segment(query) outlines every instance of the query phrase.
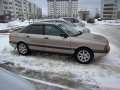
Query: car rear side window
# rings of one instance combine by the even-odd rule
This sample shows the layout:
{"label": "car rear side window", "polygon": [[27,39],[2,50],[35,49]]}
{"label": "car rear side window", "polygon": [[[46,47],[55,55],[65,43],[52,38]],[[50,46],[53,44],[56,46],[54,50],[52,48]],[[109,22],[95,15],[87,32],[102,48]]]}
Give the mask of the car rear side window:
{"label": "car rear side window", "polygon": [[60,29],[55,26],[51,25],[46,25],[45,28],[45,35],[57,36],[61,36],[60,35],[62,32]]}
{"label": "car rear side window", "polygon": [[20,33],[27,33],[28,30],[30,26],[28,26],[24,28]]}
{"label": "car rear side window", "polygon": [[41,34],[42,36],[43,32],[43,26],[41,25],[34,25],[30,26],[30,27],[27,32],[27,33],[32,34]]}
{"label": "car rear side window", "polygon": [[71,18],[65,18],[65,20],[70,21],[68,22],[74,23],[74,20]]}
{"label": "car rear side window", "polygon": [[56,22],[54,20],[48,21],[50,20],[46,21],[41,21],[44,22]]}

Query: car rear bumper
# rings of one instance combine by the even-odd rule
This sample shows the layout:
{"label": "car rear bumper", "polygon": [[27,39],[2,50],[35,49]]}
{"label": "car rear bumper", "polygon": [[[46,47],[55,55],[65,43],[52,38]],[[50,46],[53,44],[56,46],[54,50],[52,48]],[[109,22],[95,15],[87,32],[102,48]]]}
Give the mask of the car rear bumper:
{"label": "car rear bumper", "polygon": [[16,48],[16,44],[18,43],[11,41],[9,41],[10,45],[15,48]]}

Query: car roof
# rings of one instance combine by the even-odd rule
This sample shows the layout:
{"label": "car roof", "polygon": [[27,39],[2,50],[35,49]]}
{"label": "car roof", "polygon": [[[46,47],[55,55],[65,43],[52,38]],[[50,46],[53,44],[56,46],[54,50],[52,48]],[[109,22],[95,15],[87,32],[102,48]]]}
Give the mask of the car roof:
{"label": "car roof", "polygon": [[61,19],[64,18],[62,19],[67,18],[69,19],[70,18],[75,18],[73,17],[61,17]]}
{"label": "car roof", "polygon": [[54,22],[38,22],[40,23],[29,24],[32,25],[44,25],[42,24],[47,25],[58,25],[62,23],[56,22],[58,23]]}
{"label": "car roof", "polygon": [[40,22],[47,21],[52,21],[56,20],[65,21],[65,20],[61,18],[59,19],[48,19],[40,20]]}

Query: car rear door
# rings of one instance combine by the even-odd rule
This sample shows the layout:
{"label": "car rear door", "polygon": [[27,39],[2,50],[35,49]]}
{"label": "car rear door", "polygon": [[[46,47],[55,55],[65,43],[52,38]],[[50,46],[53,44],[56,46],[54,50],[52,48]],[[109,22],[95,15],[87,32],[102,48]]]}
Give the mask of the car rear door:
{"label": "car rear door", "polygon": [[45,30],[44,35],[45,33],[44,38],[44,50],[47,51],[55,52],[62,53],[70,53],[71,50],[70,45],[70,37],[64,38],[66,37],[62,37],[59,35],[64,34],[66,33],[64,32],[59,28],[55,25],[45,25]]}
{"label": "car rear door", "polygon": [[28,29],[26,34],[25,35],[25,42],[26,42],[30,49],[37,50],[43,50],[43,25],[31,25]]}

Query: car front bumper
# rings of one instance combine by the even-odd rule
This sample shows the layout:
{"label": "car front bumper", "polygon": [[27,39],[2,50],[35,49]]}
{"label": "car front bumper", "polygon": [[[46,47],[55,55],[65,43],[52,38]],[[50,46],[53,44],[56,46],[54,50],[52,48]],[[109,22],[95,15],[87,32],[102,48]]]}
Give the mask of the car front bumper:
{"label": "car front bumper", "polygon": [[110,45],[106,50],[100,51],[101,50],[97,51],[99,50],[94,51],[94,56],[95,58],[100,57],[106,56],[110,51]]}

